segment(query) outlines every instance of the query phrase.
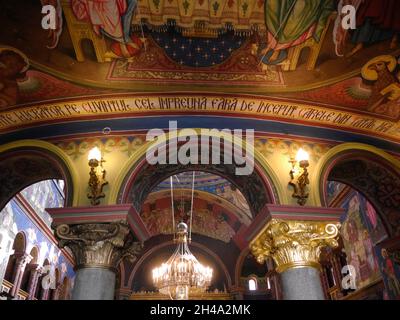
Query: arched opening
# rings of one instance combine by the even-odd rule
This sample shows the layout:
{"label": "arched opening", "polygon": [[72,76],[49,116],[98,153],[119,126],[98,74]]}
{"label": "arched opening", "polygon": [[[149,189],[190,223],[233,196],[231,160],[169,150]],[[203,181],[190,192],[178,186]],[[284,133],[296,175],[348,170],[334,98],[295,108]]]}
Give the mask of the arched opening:
{"label": "arched opening", "polygon": [[[50,230],[52,220],[44,208],[54,207],[71,206],[73,201],[73,180],[77,179],[74,169],[69,160],[60,149],[47,142],[30,140],[25,140],[19,142],[1,146],[0,151],[0,209],[0,217],[3,222],[0,229],[1,237],[1,247],[6,249],[7,245],[5,239],[10,238],[19,231],[23,231],[29,241],[28,247],[37,246],[48,248],[50,240],[46,235]],[[2,251],[3,259],[7,259],[11,255],[4,279],[13,285],[14,291],[21,290],[27,294],[26,290],[32,290],[27,297],[19,297],[25,299],[38,298],[36,292],[37,283],[36,270],[42,266],[42,262],[46,255],[46,250],[41,250],[40,255],[37,251],[33,251],[33,261],[29,260],[29,251],[25,261],[21,261],[22,271],[13,275],[14,264],[17,258],[15,253]],[[38,232],[44,236],[38,244],[37,240]],[[11,292],[16,296],[19,292]],[[13,283],[18,280],[17,286]],[[20,278],[15,279],[16,275]],[[43,227],[37,227],[43,224]]]}
{"label": "arched opening", "polygon": [[[254,170],[247,175],[236,175],[235,164],[224,164],[223,152],[219,152],[221,158],[218,165],[209,160],[209,164],[163,164],[151,165],[145,155],[134,163],[126,172],[120,187],[117,198],[117,203],[133,203],[152,237],[146,241],[142,257],[146,256],[146,248],[150,248],[172,240],[174,227],[180,221],[188,223],[188,213],[193,203],[192,242],[189,246],[193,253],[203,257],[205,261],[215,266],[215,278],[208,290],[222,292],[231,287],[231,280],[234,276],[236,261],[241,251],[241,244],[245,243],[242,234],[238,232],[246,229],[257,214],[262,211],[266,204],[279,202],[276,190],[267,172],[255,157],[254,164]],[[140,281],[136,282],[137,287],[131,288],[135,291],[152,291],[156,290],[151,281],[151,270],[161,262],[160,255],[167,259],[172,253],[174,245],[165,248],[158,256],[151,259],[146,259],[147,268],[139,267],[136,261],[131,278],[136,278],[139,273],[141,279],[147,279],[147,284],[139,285]],[[167,157],[176,155],[177,151],[170,151],[169,143],[164,146]],[[195,244],[205,248],[212,248],[208,255],[198,250]],[[171,201],[171,187],[172,183],[174,192],[174,201]],[[195,179],[192,202],[192,192],[193,172]],[[213,151],[216,146],[210,144],[208,149]],[[218,148],[223,148],[224,144],[220,141]],[[215,259],[222,265],[214,264]],[[208,140],[202,141],[202,143],[209,144]],[[221,266],[225,271],[221,273]]]}
{"label": "arched opening", "polygon": [[16,263],[18,258],[25,254],[26,246],[26,238],[24,233],[22,232],[17,233],[12,248],[15,252],[11,255],[9,257],[4,278],[7,281],[12,284],[14,282],[14,278],[16,275],[16,269],[17,265]]}
{"label": "arched opening", "polygon": [[[341,217],[340,244],[339,248],[326,252],[322,260],[323,268],[322,278],[328,296],[332,299],[338,299],[343,297],[369,299],[395,298],[400,296],[400,286],[392,286],[390,282],[393,276],[387,272],[386,264],[391,263],[389,258],[384,257],[385,242],[398,236],[400,229],[400,210],[400,173],[394,165],[382,157],[364,150],[351,150],[338,153],[325,167],[324,174],[325,179],[322,186],[324,203],[328,206],[345,208],[345,214]],[[344,275],[353,280],[344,285],[342,281]],[[393,267],[392,274],[396,272]]]}
{"label": "arched opening", "polygon": [[38,283],[36,287],[35,298],[38,300],[47,300],[48,298],[49,289],[46,288],[46,285],[44,285],[45,279],[46,281],[45,277],[47,277],[50,270],[50,263],[48,259],[46,258],[43,263],[42,271],[43,271],[38,279]]}
{"label": "arched opening", "polygon": [[[144,252],[141,259],[137,262],[131,275],[134,286],[133,291],[155,291],[156,289],[152,283],[151,270],[163,260],[168,259],[175,249],[176,244],[172,241],[174,226],[173,222],[183,221],[189,225],[190,221],[189,213],[193,203],[192,230],[192,241],[189,245],[191,251],[201,263],[212,266],[214,270],[212,282],[207,292],[225,292],[232,284],[229,266],[234,264],[235,259],[239,252],[234,242],[233,238],[237,230],[248,225],[252,218],[249,207],[242,194],[231,188],[232,184],[223,177],[203,171],[184,171],[162,181],[150,192],[142,206],[141,217],[152,237],[145,242]],[[135,277],[148,280],[140,285],[141,280],[133,281]],[[209,248],[213,248],[212,252]]]}
{"label": "arched opening", "polygon": [[251,291],[256,291],[257,289],[257,279],[254,278],[250,278],[248,281],[248,290]]}
{"label": "arched opening", "polygon": [[[256,159],[254,161],[254,170],[248,175],[237,175],[235,165],[231,164],[224,164],[223,152],[219,152],[225,147],[223,143],[217,146],[213,145],[208,145],[211,154],[216,147],[221,158],[218,164],[212,164],[211,158],[208,164],[166,164],[151,165],[144,156],[134,164],[126,174],[118,192],[117,203],[132,203],[138,212],[149,194],[157,185],[169,177],[183,172],[192,171],[206,172],[212,174],[220,176],[230,182],[234,189],[238,189],[243,195],[249,205],[250,210],[253,216],[257,215],[267,203],[279,203],[277,192],[270,176]],[[170,157],[170,149],[169,144],[165,144],[166,156]],[[205,144],[209,144],[208,140]]]}
{"label": "arched opening", "polygon": [[[121,190],[121,202],[135,202],[144,223],[151,236],[145,243],[142,256],[146,256],[146,250],[172,241],[174,225],[181,221],[190,224],[189,213],[193,204],[192,229],[192,242],[189,246],[193,254],[199,259],[214,266],[213,281],[207,292],[224,293],[230,286],[235,270],[236,261],[240,253],[239,244],[241,240],[237,234],[239,230],[246,229],[254,218],[254,212],[258,213],[265,204],[272,201],[273,197],[269,191],[268,185],[256,170],[251,177],[239,178],[233,174],[233,170],[229,165],[211,166],[181,166],[177,165],[165,166],[150,166],[143,162],[131,172],[131,178],[125,180],[129,187]],[[157,264],[162,262],[161,256],[167,260],[175,248],[175,244],[165,246],[156,255],[152,254],[143,261],[135,264],[132,278],[139,279],[132,282],[134,291],[156,291],[152,283],[151,271]],[[249,202],[243,192],[249,195],[248,187],[255,185],[251,181],[257,180],[259,189],[255,201]],[[201,248],[213,248],[206,252]]]}
{"label": "arched opening", "polygon": [[39,251],[37,247],[33,247],[29,253],[30,257],[30,261],[26,264],[22,278],[21,284],[20,285],[20,289],[25,292],[29,294],[29,290],[33,289],[34,284],[33,283],[34,279],[33,278],[35,270],[39,267],[38,265]]}
{"label": "arched opening", "polygon": [[[25,188],[40,181],[51,179],[63,180],[65,184],[64,192],[65,194],[65,205],[72,205],[73,196],[72,167],[57,154],[40,147],[31,147],[27,146],[8,149],[0,153],[0,208],[3,208],[7,202],[11,200],[16,194]],[[52,149],[55,147],[51,145]]]}
{"label": "arched opening", "polygon": [[400,234],[400,216],[398,208],[400,207],[400,171],[391,163],[385,159],[377,155],[367,151],[357,150],[351,150],[338,153],[323,169],[322,180],[320,181],[322,194],[321,195],[325,205],[328,205],[327,200],[327,193],[328,181],[333,181],[341,183],[350,187],[362,194],[374,208],[384,224],[386,230],[391,237]]}
{"label": "arched opening", "polygon": [[[55,180],[51,179],[37,182],[25,188],[9,201],[2,211],[0,211],[0,216],[6,223],[2,225],[2,229],[6,232],[11,233],[21,230],[18,234],[14,246],[14,253],[7,251],[5,256],[9,257],[8,265],[5,275],[5,286],[11,288],[11,293],[21,299],[40,299],[46,296],[41,287],[41,282],[48,273],[49,270],[44,270],[46,266],[43,262],[45,258],[49,253],[49,249],[52,239],[48,237],[50,231],[52,220],[45,209],[53,207],[63,207],[65,202],[64,191],[65,184],[63,180]],[[23,241],[27,242],[23,246],[29,251],[21,251]],[[44,273],[40,277],[41,268]]]}
{"label": "arched opening", "polygon": [[2,287],[2,291],[6,291],[10,298],[20,298],[19,294],[20,284],[21,283],[25,265],[26,261],[30,261],[30,255],[26,254],[27,246],[27,240],[26,236],[24,232],[19,232],[16,236],[13,245],[13,253],[9,256],[4,276]]}
{"label": "arched opening", "polygon": [[263,264],[258,263],[252,254],[246,250],[243,253],[242,258],[239,258],[237,268],[240,268],[240,275],[239,284],[243,291],[243,298],[247,300],[273,300],[277,298],[275,290],[275,282],[278,281],[272,260],[269,259]]}

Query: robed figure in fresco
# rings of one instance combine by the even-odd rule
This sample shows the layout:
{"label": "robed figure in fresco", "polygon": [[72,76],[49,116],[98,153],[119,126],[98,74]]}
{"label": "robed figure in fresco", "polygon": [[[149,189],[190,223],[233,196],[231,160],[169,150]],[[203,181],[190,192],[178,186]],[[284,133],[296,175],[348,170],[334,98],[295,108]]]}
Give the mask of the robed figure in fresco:
{"label": "robed figure in fresco", "polygon": [[347,214],[342,224],[341,232],[344,244],[344,248],[347,256],[347,262],[355,268],[357,276],[356,278],[357,288],[361,288],[375,281],[379,276],[378,264],[374,253],[373,244],[370,238],[368,231],[364,225],[362,208],[360,205],[360,200],[358,195],[354,195],[349,201],[348,205]]}
{"label": "robed figure in fresco", "polygon": [[394,264],[387,252],[386,249],[382,249],[381,254],[383,258],[382,267],[383,272],[385,275],[387,279],[388,285],[388,289],[390,290],[394,297],[395,297],[400,300],[400,285],[396,275],[395,270]]}
{"label": "robed figure in fresco", "polygon": [[0,109],[6,107],[17,104],[19,97],[19,90],[18,81],[24,79],[26,75],[26,72],[29,67],[29,63],[27,58],[22,53],[15,49],[6,47],[7,48],[0,48]]}
{"label": "robed figure in fresco", "polygon": [[71,3],[72,9],[77,19],[82,21],[86,21],[90,23],[97,34],[102,35],[114,41],[111,47],[112,52],[119,57],[129,57],[135,54],[140,50],[142,43],[139,38],[131,34],[131,21],[137,4],[137,0],[72,0]]}
{"label": "robed figure in fresco", "polygon": [[344,55],[344,49],[348,38],[354,45],[353,49],[345,55],[348,57],[352,56],[361,50],[367,45],[370,45],[381,41],[390,40],[390,48],[395,49],[398,45],[400,30],[400,1],[396,0],[340,0],[338,8],[339,13],[344,5],[352,5],[356,10],[356,28],[353,30],[344,30],[341,26],[341,15],[339,14],[336,22],[333,36],[335,44],[335,49],[338,56]]}
{"label": "robed figure in fresco", "polygon": [[266,47],[263,51],[264,55],[263,62],[267,64],[272,64],[280,62],[286,59],[287,54],[285,49],[301,44],[312,37],[318,42],[331,14],[335,9],[333,0],[266,0],[265,5],[265,19],[267,30]]}

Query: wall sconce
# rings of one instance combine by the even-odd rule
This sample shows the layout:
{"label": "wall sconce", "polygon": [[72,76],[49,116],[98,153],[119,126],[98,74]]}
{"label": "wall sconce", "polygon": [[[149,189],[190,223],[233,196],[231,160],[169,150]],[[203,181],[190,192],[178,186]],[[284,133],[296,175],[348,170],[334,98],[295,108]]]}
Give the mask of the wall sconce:
{"label": "wall sconce", "polygon": [[102,157],[100,149],[97,147],[93,147],[90,151],[88,155],[88,163],[90,167],[90,171],[89,174],[90,178],[88,183],[90,191],[87,196],[91,201],[91,205],[97,205],[101,203],[99,199],[105,197],[105,195],[103,192],[103,187],[108,183],[105,179],[105,174],[106,172],[102,166],[102,163],[106,161]]}
{"label": "wall sconce", "polygon": [[298,198],[297,203],[302,206],[304,206],[308,198],[309,194],[306,190],[306,188],[309,183],[308,172],[307,168],[309,165],[309,155],[307,152],[300,148],[297,153],[295,159],[291,158],[290,163],[292,164],[292,168],[290,172],[291,181],[288,183],[293,187],[294,191],[291,197]]}

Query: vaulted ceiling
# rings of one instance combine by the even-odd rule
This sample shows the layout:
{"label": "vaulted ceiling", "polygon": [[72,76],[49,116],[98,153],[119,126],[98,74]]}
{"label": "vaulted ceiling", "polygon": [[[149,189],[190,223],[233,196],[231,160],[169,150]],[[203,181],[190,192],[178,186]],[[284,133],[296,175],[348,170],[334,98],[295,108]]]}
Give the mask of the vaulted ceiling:
{"label": "vaulted ceiling", "polygon": [[[340,29],[343,15],[338,14],[337,1],[330,0],[318,1],[233,0],[197,1],[176,0],[154,1],[121,1],[121,7],[114,8],[115,2],[111,1],[109,11],[96,6],[88,8],[83,0],[3,1],[0,7],[0,25],[2,30],[0,51],[10,50],[14,52],[14,66],[19,59],[19,68],[14,75],[15,87],[12,83],[5,98],[1,96],[0,111],[13,110],[15,105],[41,104],[53,101],[67,101],[73,105],[83,97],[100,99],[138,94],[145,97],[147,92],[175,94],[179,97],[192,94],[221,96],[225,94],[239,100],[243,98],[256,99],[257,112],[253,112],[252,118],[284,121],[313,127],[304,131],[299,127],[266,125],[253,122],[249,125],[259,131],[272,130],[276,133],[315,136],[326,139],[330,132],[315,134],[316,126],[360,133],[354,140],[373,144],[388,149],[394,149],[394,145],[384,145],[388,140],[397,143],[400,131],[400,87],[398,71],[400,48],[396,39],[396,19],[373,41],[367,41],[360,34],[368,20],[369,0],[360,5],[356,31]],[[45,30],[40,27],[43,16],[41,4],[54,4],[58,12],[55,30]],[[13,115],[1,113],[0,130],[5,131],[28,123]],[[247,110],[239,103],[231,116],[248,117]],[[206,116],[221,110],[213,105],[214,110],[202,110],[201,115]],[[295,107],[294,113],[281,109],[282,105]],[[223,120],[221,124],[229,127],[241,125]],[[350,140],[348,136],[340,136],[341,141]],[[278,12],[287,12],[285,17],[279,16]],[[376,137],[379,141],[372,141],[369,137]],[[386,13],[381,13],[384,22]],[[176,109],[167,111],[176,114]],[[103,114],[98,119],[109,117]]]}

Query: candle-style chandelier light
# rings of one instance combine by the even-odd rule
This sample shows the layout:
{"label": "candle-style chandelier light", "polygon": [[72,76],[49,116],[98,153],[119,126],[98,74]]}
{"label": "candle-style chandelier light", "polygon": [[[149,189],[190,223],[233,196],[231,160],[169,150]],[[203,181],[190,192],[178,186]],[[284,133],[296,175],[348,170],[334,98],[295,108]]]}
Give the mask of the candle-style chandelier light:
{"label": "candle-style chandelier light", "polygon": [[[179,222],[174,233],[174,240],[177,244],[176,250],[169,259],[158,267],[153,269],[153,282],[161,294],[169,295],[171,299],[184,300],[188,300],[190,294],[198,294],[204,292],[209,286],[211,282],[213,270],[209,267],[203,266],[190,251],[189,244],[191,241],[191,236],[193,209],[194,184],[195,172],[193,172],[192,189],[191,206],[189,218],[189,226],[183,221]],[[171,192],[172,220],[173,226],[175,226],[173,192],[173,180],[171,176],[170,180]]]}

